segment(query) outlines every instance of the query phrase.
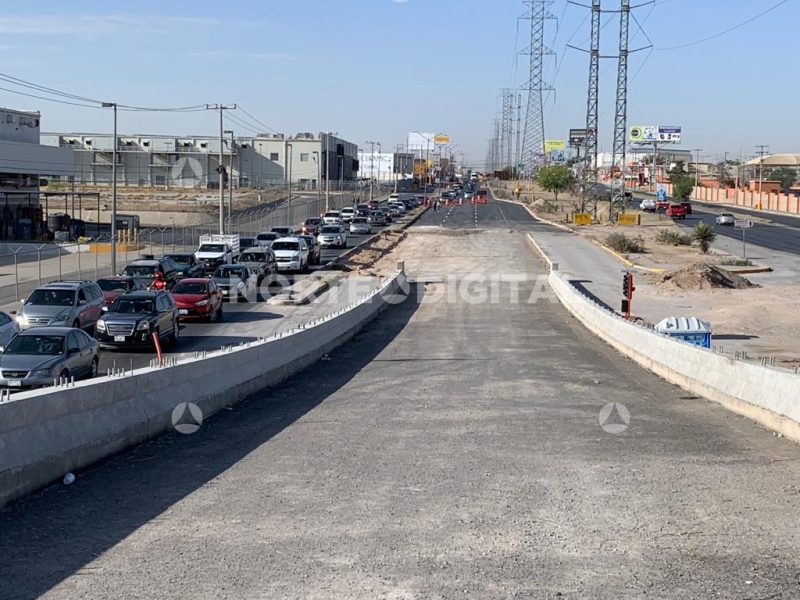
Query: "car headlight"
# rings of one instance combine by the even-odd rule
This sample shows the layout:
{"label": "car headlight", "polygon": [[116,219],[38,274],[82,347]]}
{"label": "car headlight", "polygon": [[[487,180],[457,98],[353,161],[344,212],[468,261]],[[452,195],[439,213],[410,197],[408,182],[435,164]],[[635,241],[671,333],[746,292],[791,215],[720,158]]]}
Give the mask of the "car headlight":
{"label": "car headlight", "polygon": [[147,321],[139,321],[136,328],[137,331],[141,331],[148,330],[150,326],[149,322]]}
{"label": "car headlight", "polygon": [[99,331],[106,331],[106,325],[105,321],[99,319],[96,323],[96,329]]}
{"label": "car headlight", "polygon": [[206,299],[195,303],[196,306],[205,306],[209,304],[209,300],[207,299]]}
{"label": "car headlight", "polygon": [[52,377],[52,373],[50,369],[42,369],[38,370],[34,370],[29,373],[29,377],[33,377],[37,378],[40,377],[44,377],[48,378]]}
{"label": "car headlight", "polygon": [[24,315],[19,314],[16,318],[18,325],[26,326],[28,323],[28,318]]}

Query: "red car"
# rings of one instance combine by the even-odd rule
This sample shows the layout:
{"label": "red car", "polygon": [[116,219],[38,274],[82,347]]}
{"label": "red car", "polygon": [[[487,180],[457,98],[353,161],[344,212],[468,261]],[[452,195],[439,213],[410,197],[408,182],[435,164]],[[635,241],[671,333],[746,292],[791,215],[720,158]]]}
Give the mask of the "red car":
{"label": "red car", "polygon": [[315,236],[319,235],[322,224],[322,218],[313,217],[305,220],[300,229],[300,233],[304,235],[311,235]]}
{"label": "red car", "polygon": [[179,312],[179,319],[200,319],[208,322],[215,318],[218,322],[223,318],[222,293],[211,279],[203,278],[186,278],[179,281],[173,288],[171,292]]}
{"label": "red car", "polygon": [[110,306],[117,297],[125,293],[132,291],[145,290],[146,286],[142,281],[136,278],[128,276],[110,276],[96,280],[103,293],[105,305]]}
{"label": "red car", "polygon": [[670,217],[674,219],[686,219],[687,212],[685,207],[681,204],[670,204],[665,211],[666,216]]}
{"label": "red car", "polygon": [[486,204],[488,201],[488,194],[486,190],[478,190],[474,197],[472,201],[473,204]]}

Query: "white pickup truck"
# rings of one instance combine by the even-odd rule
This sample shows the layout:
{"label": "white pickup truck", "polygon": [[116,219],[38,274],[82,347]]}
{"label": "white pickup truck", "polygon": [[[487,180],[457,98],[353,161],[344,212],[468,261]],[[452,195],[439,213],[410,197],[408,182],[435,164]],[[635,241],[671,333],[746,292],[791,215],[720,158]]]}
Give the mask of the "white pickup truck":
{"label": "white pickup truck", "polygon": [[196,259],[199,265],[201,265],[205,273],[213,273],[217,267],[227,264],[233,264],[240,254],[240,242],[239,235],[233,234],[211,234],[201,236],[199,246],[195,254]]}

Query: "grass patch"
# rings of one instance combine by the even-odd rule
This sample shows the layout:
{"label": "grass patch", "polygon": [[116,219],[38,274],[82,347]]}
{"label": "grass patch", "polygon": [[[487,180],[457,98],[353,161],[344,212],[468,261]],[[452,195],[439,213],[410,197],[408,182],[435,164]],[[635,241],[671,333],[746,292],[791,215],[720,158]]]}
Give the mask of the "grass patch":
{"label": "grass patch", "polygon": [[665,230],[660,230],[656,236],[656,241],[665,245],[680,246],[690,246],[692,241],[690,236],[679,232],[679,231],[664,229]]}
{"label": "grass patch", "polygon": [[640,237],[634,238],[629,238],[620,233],[613,233],[606,238],[606,245],[618,252],[623,253],[627,253],[640,254],[645,252],[645,244],[644,239]]}

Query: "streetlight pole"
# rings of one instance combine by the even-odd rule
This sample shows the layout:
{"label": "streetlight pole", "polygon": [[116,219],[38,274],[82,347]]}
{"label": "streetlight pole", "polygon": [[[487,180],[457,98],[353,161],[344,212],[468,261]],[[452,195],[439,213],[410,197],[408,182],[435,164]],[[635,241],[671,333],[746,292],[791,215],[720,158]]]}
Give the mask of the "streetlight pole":
{"label": "streetlight pole", "polygon": [[370,152],[370,188],[369,197],[370,203],[373,199],[374,167],[375,158],[374,151],[374,147],[376,142],[372,141],[367,141],[364,143],[370,144],[371,149]]}
{"label": "streetlight pole", "polygon": [[[111,268],[112,274],[117,274],[116,263],[116,246],[117,242],[116,237],[117,233],[116,229],[117,189],[117,179],[116,172],[118,147],[117,132],[117,103],[103,102],[102,107],[108,108],[113,107],[113,140],[112,163],[112,188],[111,211],[111,231],[110,250]],[[100,223],[98,218],[98,233]]]}
{"label": "streetlight pole", "polygon": [[[314,160],[317,165],[318,169],[318,176],[316,188],[317,190],[317,206],[319,207],[321,203],[321,160],[319,151],[313,151],[311,156],[314,156]],[[326,213],[327,211],[327,202],[326,204]]]}
{"label": "streetlight pole", "polygon": [[229,156],[230,154],[228,181],[229,195],[227,217],[227,228],[230,234],[233,203],[233,160],[234,138],[234,132],[231,130],[225,130],[224,133],[230,134],[230,149]]}
{"label": "streetlight pole", "polygon": [[207,110],[219,110],[219,157],[218,155],[219,165],[218,169],[219,177],[219,230],[220,234],[224,234],[224,208],[225,202],[224,193],[223,170],[224,133],[223,114],[224,110],[237,108],[237,104],[228,105],[217,104],[213,105],[206,105]]}
{"label": "streetlight pole", "polygon": [[697,188],[699,184],[699,160],[700,156],[699,154],[703,149],[692,149],[692,152],[696,152],[695,169],[695,194]]}
{"label": "streetlight pole", "polygon": [[289,222],[291,222],[291,200],[292,186],[291,179],[292,175],[291,170],[293,147],[287,140],[286,144],[285,157],[285,167],[287,179],[287,189],[288,193],[287,200],[287,213]]}

